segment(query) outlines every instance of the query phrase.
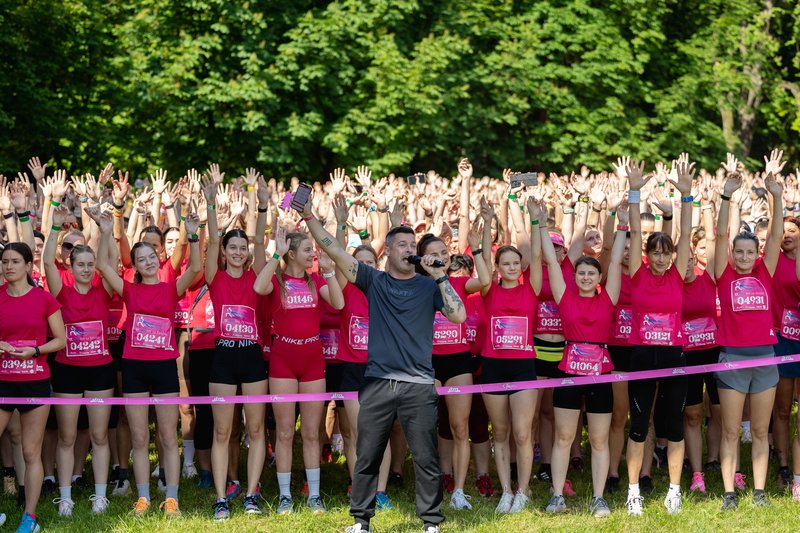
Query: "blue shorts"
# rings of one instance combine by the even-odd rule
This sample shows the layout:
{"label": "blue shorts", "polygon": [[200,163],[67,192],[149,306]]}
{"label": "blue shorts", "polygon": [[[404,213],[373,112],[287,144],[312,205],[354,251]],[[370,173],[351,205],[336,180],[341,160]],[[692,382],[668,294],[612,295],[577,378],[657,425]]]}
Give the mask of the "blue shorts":
{"label": "blue shorts", "polygon": [[[778,356],[800,354],[800,341],[798,341],[787,339],[781,336],[779,332],[775,334],[779,342],[774,347],[775,355]],[[800,378],[800,362],[794,362],[792,363],[786,363],[778,365],[778,371],[781,378]]]}

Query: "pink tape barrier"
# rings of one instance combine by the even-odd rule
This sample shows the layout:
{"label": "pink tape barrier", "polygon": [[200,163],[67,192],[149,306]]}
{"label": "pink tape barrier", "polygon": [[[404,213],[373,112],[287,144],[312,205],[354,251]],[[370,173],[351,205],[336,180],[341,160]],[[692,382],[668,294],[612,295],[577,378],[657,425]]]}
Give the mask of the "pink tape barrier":
{"label": "pink tape barrier", "polygon": [[[756,358],[749,360],[702,365],[599,375],[595,376],[573,376],[540,380],[524,381],[458,386],[445,386],[437,388],[439,395],[469,394],[489,392],[500,392],[536,389],[649,379],[751,368],[795,362],[800,362],[800,354],[794,354],[767,358]],[[127,398],[121,397],[99,398],[44,398],[4,397],[0,398],[0,404],[98,405],[161,405],[184,404],[271,403],[343,400],[358,400],[358,392],[335,392],[274,395],[204,396],[178,397],[145,397]]]}

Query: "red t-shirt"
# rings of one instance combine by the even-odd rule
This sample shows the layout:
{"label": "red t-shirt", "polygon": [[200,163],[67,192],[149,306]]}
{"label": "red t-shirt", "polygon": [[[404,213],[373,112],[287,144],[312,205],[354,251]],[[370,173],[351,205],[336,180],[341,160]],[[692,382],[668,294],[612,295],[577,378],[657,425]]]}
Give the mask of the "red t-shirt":
{"label": "red t-shirt", "polygon": [[772,278],[764,265],[763,260],[759,258],[754,265],[752,272],[748,274],[738,274],[730,264],[726,265],[724,272],[718,281],[718,290],[721,307],[717,340],[721,346],[742,347],[769,345],[777,342],[773,329],[772,313],[770,308],[773,304],[771,297]]}
{"label": "red t-shirt", "polygon": [[482,296],[480,292],[467,295],[465,306],[467,317],[464,324],[466,337],[473,355],[480,355],[484,345],[486,337],[486,325],[487,321],[485,308]]}
{"label": "red t-shirt", "polygon": [[684,282],[681,319],[684,336],[684,352],[695,351],[711,348],[717,346],[716,336],[717,328],[716,286],[711,277],[706,271],[702,271],[692,282]]}
{"label": "red t-shirt", "polygon": [[[541,334],[548,334],[563,335],[563,326],[559,308],[554,299],[549,279],[549,270],[546,265],[542,265],[542,287],[538,297],[537,309],[535,322],[533,327],[534,335]],[[575,281],[575,268],[568,256],[560,264],[566,288],[577,291],[577,285]],[[527,275],[525,276],[529,283],[530,269],[526,269]]]}
{"label": "red t-shirt", "polygon": [[[606,291],[601,291],[591,297],[581,297],[577,290],[567,287],[559,304],[564,330],[565,339],[571,344],[590,343],[586,348],[597,351],[598,361],[601,371],[593,373],[605,373],[613,370],[613,365],[608,355],[606,347],[609,339],[614,315],[614,306]],[[578,373],[570,370],[567,359],[568,349],[565,349],[565,353],[559,365],[559,369],[570,374]]]}
{"label": "red t-shirt", "polygon": [[270,295],[270,306],[273,323],[273,329],[276,334],[295,339],[307,339],[319,335],[320,329],[320,290],[325,284],[325,279],[316,274],[310,274],[313,287],[309,287],[306,279],[289,276],[283,273],[284,287],[282,288],[276,275],[272,278],[273,289]]}
{"label": "red t-shirt", "polygon": [[323,354],[326,364],[338,363],[339,359],[338,355],[341,343],[339,310],[335,309],[324,300],[320,299],[320,336],[323,349]]}
{"label": "red t-shirt", "polygon": [[682,302],[683,281],[674,264],[661,276],[654,275],[646,265],[642,264],[638,270],[632,277],[632,292],[635,296],[632,302],[633,320],[631,331],[630,341],[632,345],[683,346],[683,338],[680,317]]}
{"label": "red t-shirt", "polygon": [[492,284],[488,292],[483,298],[487,316],[487,335],[482,352],[483,357],[513,359],[536,358],[532,343],[533,318],[536,316],[537,298],[530,284],[520,284],[513,288],[504,288],[497,284]]}
{"label": "red t-shirt", "polygon": [[[192,328],[191,333],[191,342],[189,348],[191,350],[202,350],[215,348],[215,327],[216,321],[214,307],[208,290],[203,290],[206,282],[202,279],[186,292],[190,296],[191,314],[190,327]],[[201,289],[203,293],[199,300],[197,298],[201,291]]]}
{"label": "red t-shirt", "polygon": [[[455,324],[448,320],[440,311],[436,311],[434,317],[434,324],[432,354],[436,356],[457,354],[466,352],[470,349],[467,340],[467,336],[464,323],[459,324]],[[466,284],[471,278],[467,276],[451,276],[449,279],[451,285],[462,301],[466,301],[467,295],[466,288]]]}
{"label": "red t-shirt", "polygon": [[[190,291],[187,290],[183,298],[179,299],[178,303],[175,310],[174,325],[177,328],[186,328],[190,321],[190,313],[192,304],[194,300],[190,298]],[[177,273],[174,273],[176,279],[182,275],[185,272],[188,265],[188,260],[184,259]],[[171,266],[171,262],[165,263]]]}
{"label": "red t-shirt", "polygon": [[345,305],[339,316],[339,329],[340,343],[337,358],[342,361],[356,363],[366,363],[368,354],[369,312],[368,301],[365,294],[352,283],[348,282],[343,289]]}
{"label": "red t-shirt", "polygon": [[612,325],[612,331],[609,344],[616,346],[630,346],[630,337],[632,329],[633,318],[632,301],[632,283],[631,278],[628,274],[622,273],[619,298],[615,307]]}
{"label": "red t-shirt", "polygon": [[796,269],[796,262],[781,252],[779,256],[775,272],[772,279],[773,301],[772,312],[774,327],[786,338],[800,339],[800,331],[797,331],[800,326],[800,282],[797,278]]}
{"label": "red t-shirt", "polygon": [[108,326],[107,331],[107,340],[110,342],[114,342],[118,341],[123,330],[125,321],[124,310],[124,303],[119,295],[114,293],[108,305],[107,312],[107,322]]}
{"label": "red t-shirt", "polygon": [[261,343],[262,347],[263,359],[269,361],[274,331],[272,325],[272,312],[270,304],[270,299],[269,295],[263,296],[259,295],[257,311],[258,311],[259,327],[261,333],[262,339]]}
{"label": "red t-shirt", "polygon": [[66,331],[66,348],[57,353],[55,358],[59,363],[76,366],[96,366],[111,363],[112,358],[109,352],[107,335],[108,329],[108,309],[112,300],[103,284],[92,286],[87,294],[81,294],[72,286],[64,285],[58,295],[56,300],[62,305],[62,314]]}
{"label": "red t-shirt", "polygon": [[[7,285],[0,292],[0,339],[18,347],[28,347],[41,346],[46,343],[49,329],[47,319],[62,307],[49,292],[34,287],[22,296],[16,297],[7,294]],[[32,381],[50,378],[50,373],[46,354],[42,354],[37,358],[25,360],[4,352],[0,356],[0,381]]]}
{"label": "red t-shirt", "polygon": [[162,360],[177,359],[178,353],[173,325],[174,311],[178,299],[175,281],[152,284],[132,283],[125,280],[122,297],[126,305],[127,315],[125,324],[126,336],[122,359],[149,360]]}
{"label": "red t-shirt", "polygon": [[253,287],[257,277],[252,269],[244,270],[240,277],[234,278],[224,270],[219,270],[209,286],[215,314],[215,335],[220,338],[231,340],[249,340],[258,343],[261,339],[259,332],[257,314],[258,294],[254,291]]}

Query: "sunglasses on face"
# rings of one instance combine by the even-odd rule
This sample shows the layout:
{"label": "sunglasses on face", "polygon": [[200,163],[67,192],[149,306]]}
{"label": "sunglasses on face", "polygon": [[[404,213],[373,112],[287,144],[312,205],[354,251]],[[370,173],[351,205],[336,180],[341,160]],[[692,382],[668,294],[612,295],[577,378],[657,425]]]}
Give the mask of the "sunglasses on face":
{"label": "sunglasses on face", "polygon": [[62,243],[62,250],[68,252],[69,252],[73,249],[75,245],[74,243],[73,243],[66,242]]}

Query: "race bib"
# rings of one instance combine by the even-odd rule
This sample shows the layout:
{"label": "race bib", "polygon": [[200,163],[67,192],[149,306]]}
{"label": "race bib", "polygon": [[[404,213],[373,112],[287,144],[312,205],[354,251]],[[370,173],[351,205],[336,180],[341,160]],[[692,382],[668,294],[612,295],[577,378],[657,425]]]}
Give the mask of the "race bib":
{"label": "race bib", "polygon": [[340,340],[340,333],[338,329],[320,329],[320,339],[321,341],[324,359],[329,360],[336,359]]}
{"label": "race bib", "polygon": [[190,321],[190,315],[192,303],[188,298],[181,298],[178,302],[174,316],[174,327],[186,327]]}
{"label": "race bib", "polygon": [[215,328],[215,314],[213,304],[210,298],[208,298],[205,308],[205,313],[206,327],[211,328]]}
{"label": "race bib", "polygon": [[[36,373],[37,369],[37,365],[36,356],[29,359],[23,359],[5,351],[0,354],[0,374],[11,375],[32,375]],[[37,345],[37,342],[33,340],[16,340],[12,341],[6,341],[15,348],[28,347],[33,347]]]}
{"label": "race bib", "polygon": [[711,347],[716,345],[716,333],[717,327],[715,321],[711,318],[699,318],[685,322],[682,326],[684,335],[686,338],[686,348],[704,348]]}
{"label": "race bib", "polygon": [[537,333],[562,333],[562,324],[559,309],[555,301],[549,300],[539,302],[537,312],[537,322],[536,329]]}
{"label": "race bib", "polygon": [[768,311],[769,307],[766,289],[760,281],[754,277],[746,277],[734,281],[731,285],[731,296],[733,311],[737,312],[744,311]]}
{"label": "race bib", "polygon": [[350,347],[354,350],[368,350],[368,341],[369,319],[364,317],[354,316],[350,317],[349,330],[349,341]]}
{"label": "race bib", "polygon": [[602,371],[603,362],[606,355],[606,350],[601,346],[596,344],[574,343],[569,343],[565,351],[566,365],[565,371],[570,374],[581,375],[599,375]]}
{"label": "race bib", "polygon": [[800,311],[784,308],[781,323],[781,328],[780,332],[783,337],[791,340],[800,341]]}
{"label": "race bib", "polygon": [[312,292],[305,280],[293,279],[285,279],[285,290],[282,291],[282,304],[285,309],[305,309],[317,307],[317,296],[316,291]]}
{"label": "race bib", "polygon": [[172,330],[173,328],[171,320],[167,318],[135,313],[133,318],[131,335],[130,346],[136,348],[172,350],[171,343]]}
{"label": "race bib", "polygon": [[628,341],[632,332],[633,318],[633,313],[631,308],[619,308],[617,311],[614,336],[617,340]]}
{"label": "race bib", "polygon": [[69,358],[77,358],[91,356],[101,356],[107,353],[104,335],[104,327],[102,321],[90,321],[73,324],[68,324],[65,326],[66,332],[66,356]]}
{"label": "race bib", "polygon": [[108,311],[108,324],[106,332],[108,340],[111,342],[115,342],[119,340],[122,330],[120,327],[120,323],[122,316],[122,308],[110,308]]}
{"label": "race bib", "polygon": [[496,350],[530,350],[527,337],[528,335],[528,317],[509,316],[507,317],[491,317],[491,337],[492,347]]}
{"label": "race bib", "polygon": [[223,305],[221,315],[220,333],[223,338],[258,341],[258,331],[255,318],[255,310],[250,307],[242,305]]}
{"label": "race bib", "polygon": [[461,344],[462,342],[461,325],[450,322],[441,312],[437,311],[434,318],[433,345],[446,345]]}
{"label": "race bib", "polygon": [[675,313],[643,313],[639,330],[639,337],[643,344],[660,346],[673,345],[675,341],[675,327],[677,322]]}

